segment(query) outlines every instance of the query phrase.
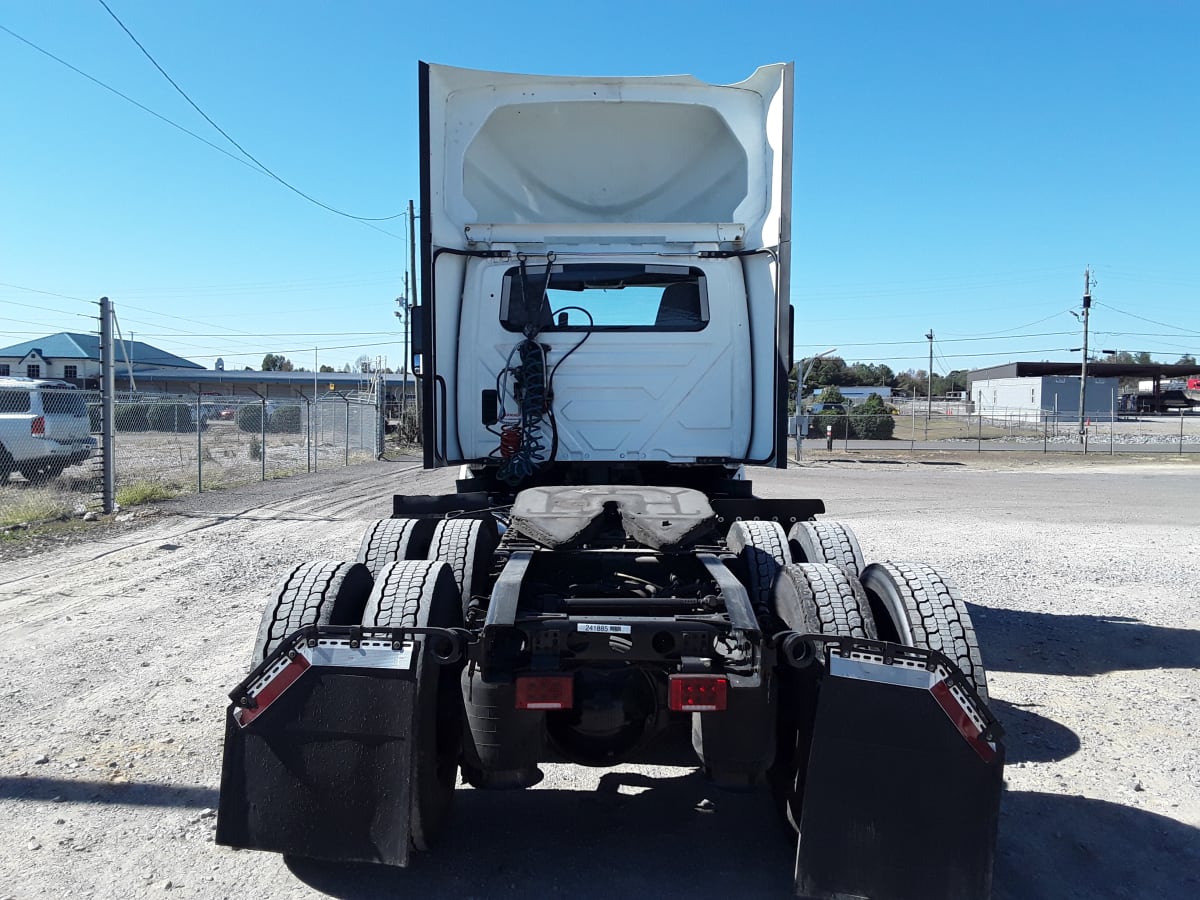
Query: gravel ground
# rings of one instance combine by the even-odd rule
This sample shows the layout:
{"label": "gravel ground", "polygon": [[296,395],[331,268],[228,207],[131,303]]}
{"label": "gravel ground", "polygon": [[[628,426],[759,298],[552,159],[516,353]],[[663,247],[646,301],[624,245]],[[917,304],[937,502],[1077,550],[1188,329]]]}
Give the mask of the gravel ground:
{"label": "gravel ground", "polygon": [[[292,864],[272,854],[236,853],[212,843],[226,690],[241,678],[263,600],[285,569],[301,558],[351,556],[368,521],[390,513],[390,493],[443,492],[452,482],[451,472],[424,473],[411,463],[375,463],[172,501],[115,525],[103,523],[32,543],[0,544],[0,630],[7,653],[0,709],[0,898],[74,897],[439,897],[788,896],[792,851],[771,816],[766,795],[714,792],[690,769],[647,765],[598,770],[552,765],[539,788],[518,794],[460,791],[454,829],[445,844],[404,871]],[[920,559],[939,566],[962,586],[978,625],[996,711],[1008,730],[1009,763],[996,870],[996,899],[1200,896],[1200,612],[1200,511],[1200,467],[1191,460],[1102,460],[1018,454],[884,458],[828,456],[798,469],[752,473],[763,496],[820,496],[834,517],[855,527],[868,559]]]}

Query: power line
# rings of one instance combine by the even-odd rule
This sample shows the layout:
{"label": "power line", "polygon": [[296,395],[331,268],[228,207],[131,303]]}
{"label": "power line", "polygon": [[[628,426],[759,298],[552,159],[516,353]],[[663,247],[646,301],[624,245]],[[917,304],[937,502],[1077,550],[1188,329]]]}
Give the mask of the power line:
{"label": "power line", "polygon": [[[143,104],[124,93],[82,70],[3,25],[0,25],[1,30],[33,49],[163,122],[180,131],[260,175],[275,178],[273,174],[256,166]],[[365,226],[394,239],[402,240],[402,237],[376,225],[370,220],[339,213],[357,221]]]}
{"label": "power line", "polygon": [[[361,332],[268,332],[260,333],[238,332],[238,335],[258,338],[339,337],[378,336],[385,334],[400,334],[400,332],[393,332],[380,329]],[[193,338],[224,338],[230,336],[225,333],[199,333],[185,332],[181,330],[178,335],[174,334],[161,334],[150,332],[139,331],[138,334],[144,337],[171,338],[178,336]]]}
{"label": "power line", "polygon": [[40,322],[34,322],[26,320],[15,319],[4,317],[0,317],[0,321],[11,322],[21,324],[32,325],[41,328],[53,330],[58,327],[56,326]]}
{"label": "power line", "polygon": [[93,319],[98,318],[95,316],[89,316],[83,313],[78,313],[65,310],[49,309],[43,305],[40,306],[7,299],[0,299],[0,303],[15,306],[32,309],[41,312],[53,312],[62,315],[73,316]]}
{"label": "power line", "polygon": [[1057,317],[1070,311],[1066,309],[1062,309],[1048,316],[1023,325],[1007,329],[1003,329],[991,332],[971,334],[969,335],[959,335],[959,337],[985,337],[1002,335],[1028,327],[1033,327],[1033,326]]}
{"label": "power line", "polygon": [[[48,296],[52,296],[94,304],[99,301],[66,295],[9,283],[0,282],[0,286]],[[0,29],[6,30],[4,26],[0,25]]]}
{"label": "power line", "polygon": [[[399,341],[387,341],[381,342],[332,346],[322,346],[318,348],[321,352],[345,349],[357,349],[386,346],[395,346]],[[279,355],[310,353],[314,350],[313,346],[271,352]],[[262,355],[262,351],[254,352],[222,354],[231,357],[241,357]]]}
{"label": "power line", "polygon": [[1200,335],[1200,331],[1195,331],[1191,329],[1187,329],[1180,326],[1155,320],[1125,311],[1110,304],[1095,301],[1095,305],[1102,306],[1127,316],[1164,327],[1176,329],[1189,335]]}
{"label": "power line", "polygon": [[[939,343],[1011,340],[1018,340],[1027,338],[1051,336],[1069,336],[1075,332],[1063,331],[1061,332],[1049,332],[991,337],[969,337],[949,339],[939,339]],[[927,340],[915,340],[880,341],[860,342],[839,342],[839,347],[871,347],[898,346],[918,344],[926,344]]]}
{"label": "power line", "polygon": [[194,102],[191,98],[162,67],[137,38],[112,10],[104,0],[97,0],[100,4],[160,73],[194,110],[199,114],[247,158],[278,183],[310,202],[337,215],[363,222],[380,222],[393,220],[404,215],[404,212],[384,217],[365,217],[351,214],[328,205],[302,191],[278,175],[248,151],[222,128]]}
{"label": "power line", "polygon": [[[1056,347],[1050,348],[1023,350],[1010,350],[974,353],[962,353],[954,354],[956,359],[987,357],[1061,353],[1070,352],[1068,348]],[[875,362],[912,361],[927,362],[927,355],[923,356],[905,357],[892,356],[882,357],[869,357],[857,359],[853,362]],[[806,346],[810,346],[814,349],[822,345],[797,345],[797,351],[802,351]]]}
{"label": "power line", "polygon": [[254,171],[261,171],[252,164],[183,126],[164,116],[117,89],[100,80],[13,31],[5,26],[0,25],[0,29],[39,52],[99,86],[132,104],[145,112],[214,149],[236,162]]}

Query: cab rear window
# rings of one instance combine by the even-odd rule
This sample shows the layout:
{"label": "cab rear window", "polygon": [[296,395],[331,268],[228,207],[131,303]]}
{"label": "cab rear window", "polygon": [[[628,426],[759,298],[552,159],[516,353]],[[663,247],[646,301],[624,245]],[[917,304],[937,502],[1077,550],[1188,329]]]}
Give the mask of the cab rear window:
{"label": "cab rear window", "polygon": [[43,388],[40,392],[44,415],[67,415],[79,417],[86,416],[87,412],[86,404],[83,397],[75,391],[70,389],[64,389],[60,390]]}
{"label": "cab rear window", "polygon": [[31,410],[30,397],[30,390],[0,390],[0,413],[27,413]]}
{"label": "cab rear window", "polygon": [[708,299],[704,273],[696,267],[644,264],[584,263],[544,266],[511,267],[505,274],[500,309],[501,325],[511,331],[641,331],[698,331],[704,329],[709,319]]}

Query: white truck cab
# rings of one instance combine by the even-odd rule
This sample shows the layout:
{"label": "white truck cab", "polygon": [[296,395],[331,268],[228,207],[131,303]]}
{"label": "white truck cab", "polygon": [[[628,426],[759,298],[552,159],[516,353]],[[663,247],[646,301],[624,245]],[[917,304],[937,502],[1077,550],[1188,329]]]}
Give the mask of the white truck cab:
{"label": "white truck cab", "polygon": [[421,65],[423,291],[416,344],[425,399],[426,465],[498,466],[523,483],[563,466],[600,466],[784,464],[784,414],[791,325],[788,295],[792,66],[764,66],[738,85],[711,85],[688,76],[583,79],[498,73]]}

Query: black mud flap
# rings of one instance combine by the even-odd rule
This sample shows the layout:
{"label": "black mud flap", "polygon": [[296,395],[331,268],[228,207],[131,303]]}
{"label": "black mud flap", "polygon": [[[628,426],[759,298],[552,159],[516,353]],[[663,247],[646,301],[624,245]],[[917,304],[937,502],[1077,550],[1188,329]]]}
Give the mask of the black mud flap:
{"label": "black mud flap", "polygon": [[795,870],[796,895],[823,900],[986,900],[990,895],[1004,761],[999,725],[959,670],[939,653],[874,642],[848,642],[827,646],[826,672],[821,679],[813,737],[805,779]]}
{"label": "black mud flap", "polygon": [[238,848],[266,850],[301,857],[341,861],[365,861],[405,867],[409,857],[417,660],[424,642],[363,635],[329,635],[345,629],[308,629],[283,643],[291,652],[276,652],[231,694],[235,703],[228,708],[216,836],[217,843]]}

